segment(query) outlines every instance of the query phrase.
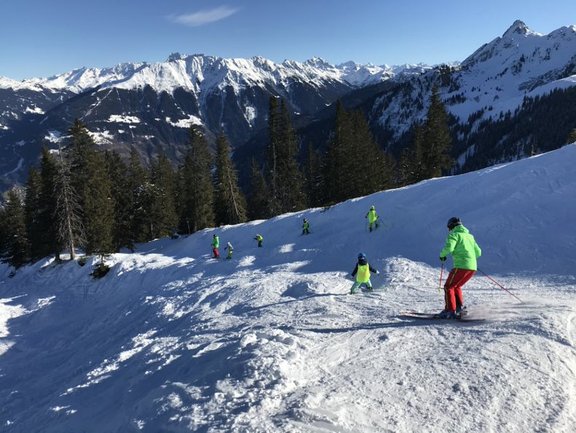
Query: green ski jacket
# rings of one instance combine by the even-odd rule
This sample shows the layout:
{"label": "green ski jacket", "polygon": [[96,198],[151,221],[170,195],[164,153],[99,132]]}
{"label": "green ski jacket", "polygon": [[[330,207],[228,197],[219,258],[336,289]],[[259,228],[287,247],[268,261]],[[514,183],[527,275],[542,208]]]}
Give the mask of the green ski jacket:
{"label": "green ski jacket", "polygon": [[449,233],[446,239],[444,247],[440,253],[440,257],[445,257],[450,254],[453,256],[454,268],[477,271],[477,258],[481,256],[481,250],[475,240],[474,236],[462,225],[456,225]]}

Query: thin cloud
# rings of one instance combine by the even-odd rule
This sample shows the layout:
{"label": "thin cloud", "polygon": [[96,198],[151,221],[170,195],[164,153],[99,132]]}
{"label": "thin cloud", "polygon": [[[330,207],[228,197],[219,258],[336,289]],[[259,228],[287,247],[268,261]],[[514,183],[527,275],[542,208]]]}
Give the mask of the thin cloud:
{"label": "thin cloud", "polygon": [[217,8],[209,10],[204,10],[189,14],[175,15],[169,17],[171,21],[193,27],[200,26],[225,19],[236,13],[239,9],[226,6],[221,6]]}

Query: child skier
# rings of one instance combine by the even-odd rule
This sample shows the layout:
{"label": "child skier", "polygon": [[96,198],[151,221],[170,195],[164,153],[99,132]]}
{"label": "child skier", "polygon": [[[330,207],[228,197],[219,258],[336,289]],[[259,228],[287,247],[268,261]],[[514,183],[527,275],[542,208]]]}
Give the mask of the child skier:
{"label": "child skier", "polygon": [[218,251],[219,245],[219,237],[215,234],[214,233],[213,238],[212,243],[211,243],[213,255],[213,258],[219,259],[219,249]]}
{"label": "child skier", "polygon": [[377,228],[379,227],[379,223],[378,221],[379,217],[376,212],[375,207],[373,204],[368,212],[365,217],[366,218],[368,219],[368,223],[369,231],[372,232],[372,230]]}
{"label": "child skier", "polygon": [[305,217],[303,220],[302,231],[302,235],[311,233],[310,232],[309,230],[310,226],[309,223]]}
{"label": "child skier", "polygon": [[258,247],[262,247],[263,239],[262,235],[258,234],[257,234],[254,239],[257,240]]}
{"label": "child skier", "polygon": [[355,277],[355,281],[350,290],[350,294],[354,294],[361,285],[365,285],[367,287],[368,291],[372,291],[373,289],[370,279],[370,272],[375,273],[377,276],[380,272],[373,268],[368,264],[366,256],[364,253],[359,253],[357,263],[352,273],[352,276]]}
{"label": "child skier", "polygon": [[227,254],[226,259],[232,259],[233,247],[231,243],[232,242],[227,242],[227,247],[226,245],[225,250],[227,250]]}

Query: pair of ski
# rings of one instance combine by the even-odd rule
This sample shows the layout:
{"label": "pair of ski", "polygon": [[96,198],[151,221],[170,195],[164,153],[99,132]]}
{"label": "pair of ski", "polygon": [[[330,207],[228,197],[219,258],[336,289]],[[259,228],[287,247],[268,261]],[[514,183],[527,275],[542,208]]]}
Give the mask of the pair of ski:
{"label": "pair of ski", "polygon": [[436,321],[455,322],[459,321],[464,322],[473,322],[484,321],[485,319],[478,317],[470,316],[470,314],[459,316],[454,319],[449,319],[440,317],[439,314],[431,313],[427,313],[410,310],[400,312],[399,317],[403,318]]}

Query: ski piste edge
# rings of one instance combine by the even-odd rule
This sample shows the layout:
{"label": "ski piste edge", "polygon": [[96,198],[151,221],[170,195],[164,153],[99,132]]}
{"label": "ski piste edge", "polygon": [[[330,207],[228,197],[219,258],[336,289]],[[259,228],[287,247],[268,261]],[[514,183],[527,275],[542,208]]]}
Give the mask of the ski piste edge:
{"label": "ski piste edge", "polygon": [[480,322],[487,320],[484,318],[475,317],[468,315],[464,317],[459,317],[455,319],[447,319],[438,317],[436,313],[428,313],[408,310],[406,311],[402,311],[399,313],[399,317],[404,318],[417,319],[434,321],[449,322]]}

